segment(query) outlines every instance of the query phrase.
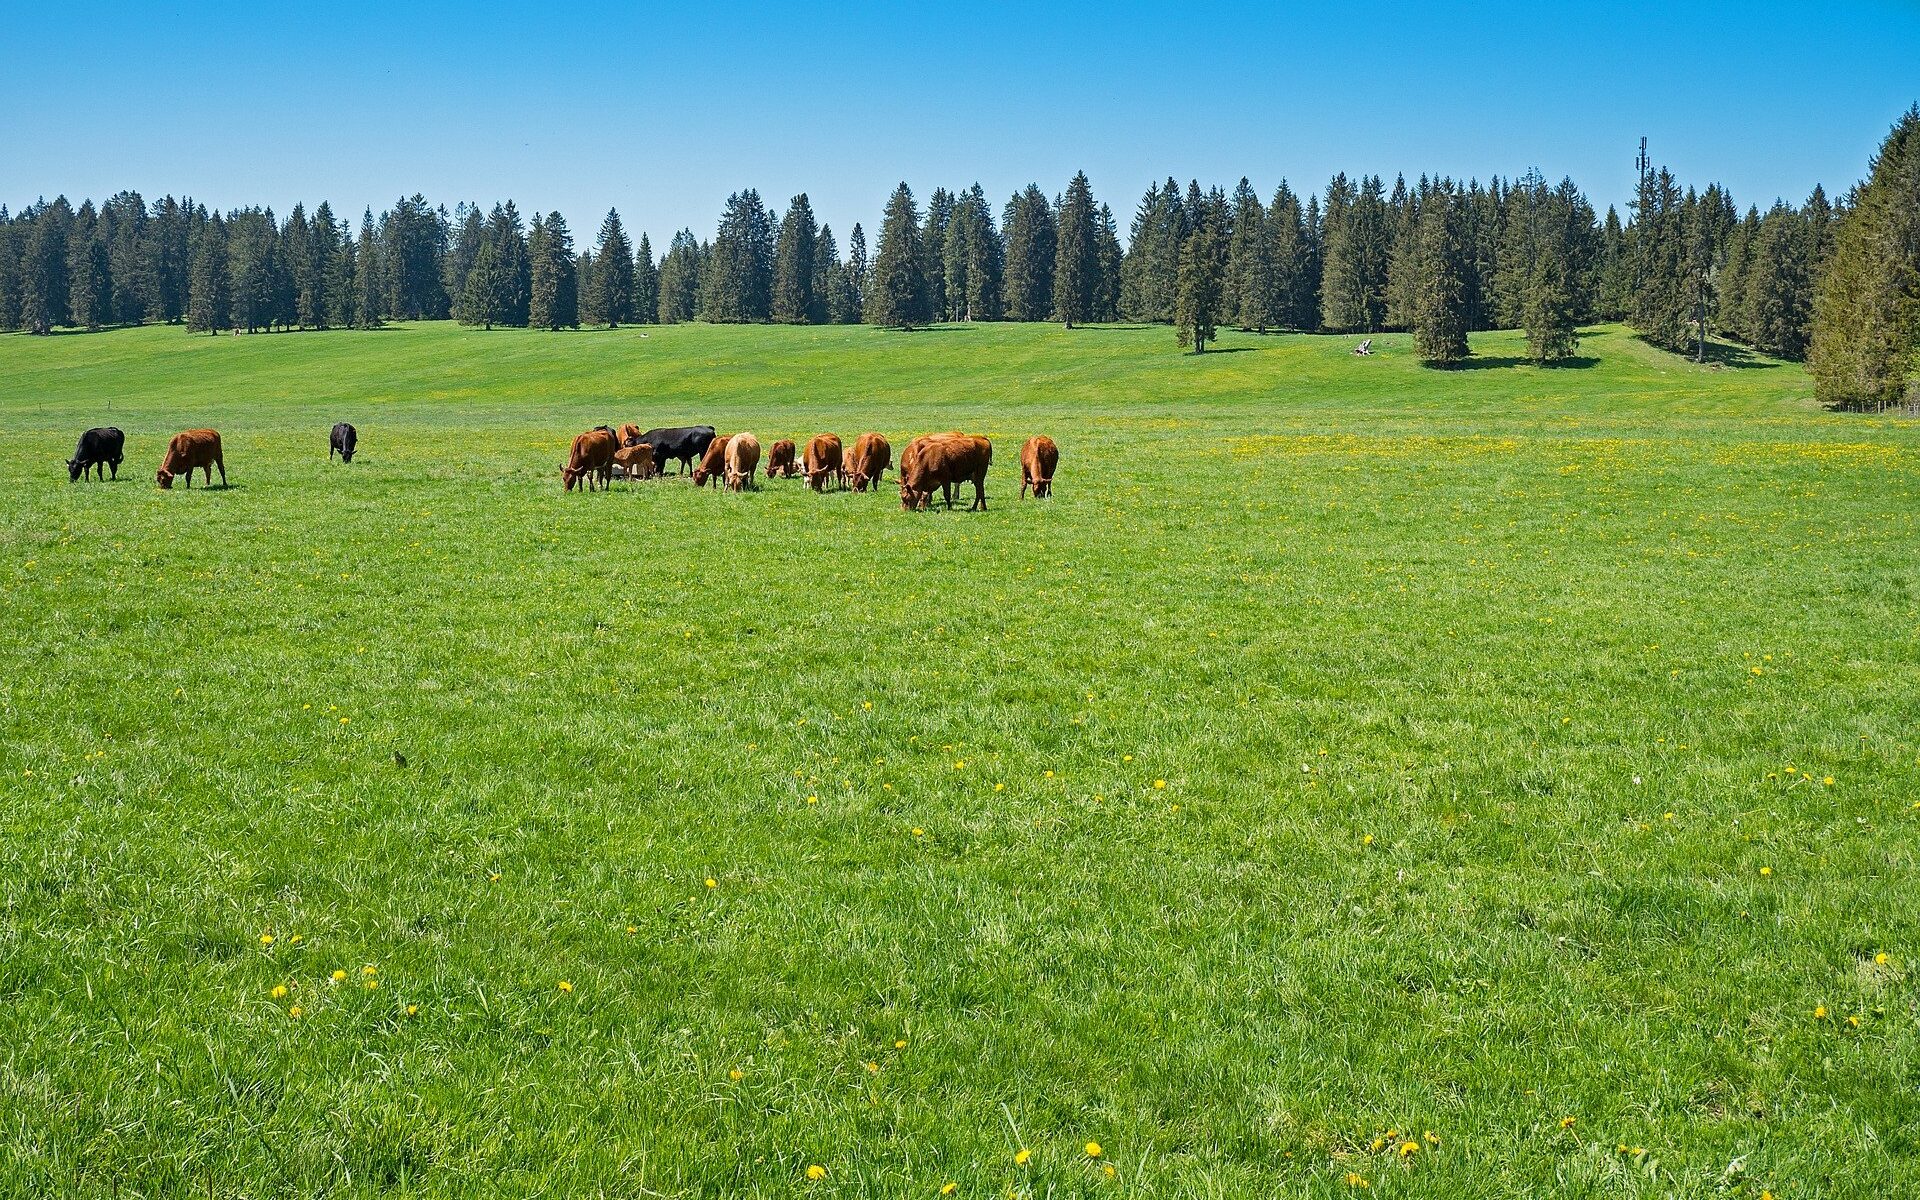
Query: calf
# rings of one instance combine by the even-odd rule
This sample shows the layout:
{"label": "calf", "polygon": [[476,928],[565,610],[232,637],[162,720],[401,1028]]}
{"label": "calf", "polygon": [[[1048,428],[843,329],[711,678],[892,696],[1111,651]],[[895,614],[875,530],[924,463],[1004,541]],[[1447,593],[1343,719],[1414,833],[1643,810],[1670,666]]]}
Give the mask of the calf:
{"label": "calf", "polygon": [[869,432],[861,435],[856,439],[847,463],[847,473],[853,490],[858,493],[865,492],[870,485],[877,490],[885,471],[891,463],[891,450],[889,441],[879,433]]}
{"label": "calf", "polygon": [[86,431],[80,436],[74,457],[66,461],[71,482],[80,480],[84,476],[91,479],[100,471],[110,471],[112,479],[117,480],[117,469],[123,460],[124,434],[120,429],[113,427],[95,427]]}
{"label": "calf", "polygon": [[765,473],[767,478],[789,478],[799,473],[795,461],[796,447],[793,439],[780,439],[772,444],[768,452]]}
{"label": "calf", "polygon": [[643,479],[651,477],[654,472],[653,448],[642,441],[628,445],[624,445],[615,452],[613,460],[617,467],[624,471],[628,479]]}
{"label": "calf", "polygon": [[728,440],[726,454],[726,487],[732,491],[742,491],[750,486],[760,457],[760,444],[753,433],[739,433]]}
{"label": "calf", "polygon": [[814,436],[806,446],[804,460],[808,486],[817,492],[822,491],[830,477],[836,481],[840,480],[842,465],[842,442],[836,434],[827,433]]}
{"label": "calf", "polygon": [[577,484],[585,480],[585,490],[593,491],[596,480],[603,486],[610,486],[616,439],[611,431],[602,426],[576,436],[572,442],[568,461],[562,472],[563,491],[571,492]]}
{"label": "calf", "polygon": [[223,488],[227,485],[224,467],[220,434],[213,429],[195,429],[178,433],[170,440],[161,466],[156,475],[156,480],[161,489],[170,489],[174,478],[185,475],[187,488],[191,488],[191,472],[196,469],[204,470],[206,484],[210,487],[214,467],[219,468]]}
{"label": "calf", "polygon": [[976,496],[968,511],[986,511],[984,484],[991,463],[992,449],[990,440],[984,437],[955,433],[924,435],[912,441],[902,455],[898,478],[903,509],[910,511],[924,510],[929,506],[934,488],[941,487],[949,509],[952,505],[954,484],[972,480]]}
{"label": "calf", "polygon": [[729,436],[716,436],[708,445],[699,465],[693,472],[693,483],[697,486],[704,486],[709,479],[714,481],[716,488],[720,486],[725,468]]}
{"label": "calf", "polygon": [[1059,456],[1057,445],[1050,437],[1039,435],[1029,439],[1023,446],[1021,453],[1022,486],[1021,495],[1024,499],[1030,486],[1035,499],[1050,498],[1052,482]]}
{"label": "calf", "polygon": [[695,460],[703,455],[715,436],[714,426],[694,426],[687,427],[651,429],[641,434],[640,439],[652,447],[657,472],[663,473],[666,462],[670,459],[679,460],[683,472],[690,471]]}
{"label": "calf", "polygon": [[357,431],[353,425],[342,422],[334,425],[331,430],[329,458],[330,463],[335,453],[339,454],[345,463],[351,462],[357,446]]}

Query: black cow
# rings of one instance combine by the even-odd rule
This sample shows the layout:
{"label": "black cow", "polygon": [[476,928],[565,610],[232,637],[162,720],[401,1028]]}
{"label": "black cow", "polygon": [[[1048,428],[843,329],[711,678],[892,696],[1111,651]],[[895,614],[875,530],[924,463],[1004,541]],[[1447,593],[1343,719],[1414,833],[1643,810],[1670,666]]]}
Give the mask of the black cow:
{"label": "black cow", "polygon": [[83,475],[92,478],[96,469],[110,471],[112,478],[117,480],[117,469],[123,460],[124,434],[120,429],[112,427],[94,427],[82,434],[77,445],[75,457],[67,461],[71,481],[78,481]]}
{"label": "black cow", "polygon": [[652,447],[656,474],[664,474],[665,461],[670,458],[679,460],[683,473],[691,471],[694,460],[702,457],[716,435],[715,427],[708,425],[701,426],[651,429],[641,434],[639,441]]}
{"label": "black cow", "polygon": [[351,462],[357,447],[357,430],[349,423],[342,422],[334,425],[331,430],[329,458],[330,462],[336,452],[345,463]]}

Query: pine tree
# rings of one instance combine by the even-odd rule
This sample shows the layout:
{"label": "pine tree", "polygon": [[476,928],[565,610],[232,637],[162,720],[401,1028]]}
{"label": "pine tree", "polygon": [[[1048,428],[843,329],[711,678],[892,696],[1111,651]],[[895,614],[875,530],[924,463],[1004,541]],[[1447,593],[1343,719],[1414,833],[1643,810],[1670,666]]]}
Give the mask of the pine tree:
{"label": "pine tree", "polygon": [[622,323],[631,323],[634,285],[633,251],[617,211],[610,209],[600,228],[597,248],[594,253],[591,284],[594,316],[610,328],[616,328]]}
{"label": "pine tree", "polygon": [[1030,184],[1009,201],[1003,221],[1005,236],[1005,263],[1002,280],[1003,297],[1007,319],[1017,321],[1044,321],[1052,313],[1053,271],[1056,255],[1056,237],[1052,208],[1036,184]]}
{"label": "pine tree", "polygon": [[1796,360],[1805,356],[1812,296],[1809,284],[1808,252],[1811,234],[1802,216],[1780,201],[1762,218],[1756,221],[1744,273],[1743,332],[1751,344],[1767,354]]}
{"label": "pine tree", "polygon": [[695,319],[700,285],[701,264],[699,243],[689,229],[682,229],[673,237],[660,269],[658,321],[664,324],[682,323]]}
{"label": "pine tree", "polygon": [[804,323],[812,319],[815,308],[813,292],[818,233],[807,195],[802,193],[793,198],[781,223],[775,253],[773,280],[772,315],[777,322]]}
{"label": "pine tree", "polygon": [[93,205],[90,200],[83,202],[68,230],[66,259],[69,293],[70,323],[90,331],[99,329],[110,317],[111,284],[108,275],[106,247],[100,237],[99,222]]}
{"label": "pine tree", "polygon": [[1629,316],[1631,324],[1652,344],[1671,350],[1684,350],[1688,344],[1687,326],[1692,307],[1688,271],[1685,215],[1678,187],[1665,167],[1646,175],[1638,190],[1631,233],[1635,278]]}
{"label": "pine tree", "polygon": [[328,203],[324,201],[316,208],[307,231],[306,257],[308,276],[301,289],[298,302],[300,323],[311,328],[325,329],[334,324],[335,301],[334,296],[336,261],[341,240],[340,228]]}
{"label": "pine tree", "polygon": [[1129,319],[1164,323],[1173,321],[1177,289],[1180,248],[1186,235],[1180,191],[1173,179],[1168,178],[1163,185],[1150,186],[1135,214],[1122,270],[1120,312]]}
{"label": "pine tree", "polygon": [[214,214],[201,228],[191,248],[188,301],[186,321],[189,331],[216,334],[229,327],[227,251],[225,226],[218,214]]}
{"label": "pine tree", "polygon": [[573,255],[570,236],[564,248],[557,243],[545,217],[536,210],[528,234],[529,278],[529,324],[532,328],[556,331],[564,326],[559,307],[562,279],[572,271]]}
{"label": "pine tree", "polygon": [[1101,203],[1097,220],[1097,253],[1099,269],[1099,281],[1096,287],[1094,317],[1095,322],[1109,323],[1119,320],[1121,284],[1124,254],[1118,238],[1116,222],[1109,207]]}
{"label": "pine tree", "polygon": [[1855,190],[1846,214],[1839,220],[1816,296],[1808,363],[1818,400],[1833,406],[1858,410],[1916,401],[1908,388],[1920,342],[1920,105],[1914,106],[1897,121],[1871,161],[1867,180]]}
{"label": "pine tree", "polygon": [[945,318],[949,308],[946,262],[944,251],[956,204],[955,196],[942,187],[936,187],[929,198],[920,241],[926,258],[925,270],[933,319],[937,321]]}
{"label": "pine tree", "polygon": [[1270,313],[1273,325],[1309,330],[1317,327],[1317,301],[1313,284],[1314,273],[1311,258],[1311,247],[1303,211],[1297,197],[1283,179],[1270,204],[1262,227],[1268,244],[1266,254],[1271,275]]}
{"label": "pine tree", "polygon": [[1229,295],[1227,304],[1241,328],[1262,332],[1281,323],[1278,307],[1278,291],[1273,258],[1275,238],[1268,225],[1266,208],[1249,181],[1243,176],[1233,195],[1233,229],[1229,250]]}
{"label": "pine tree", "polygon": [[1377,177],[1366,178],[1357,194],[1342,173],[1329,185],[1326,208],[1322,276],[1322,321],[1330,330],[1378,332],[1384,325],[1389,243],[1383,185]]}
{"label": "pine tree", "polygon": [[1546,220],[1537,231],[1532,271],[1523,293],[1521,319],[1526,334],[1529,357],[1537,364],[1560,362],[1572,357],[1578,345],[1577,327],[1582,306],[1575,277],[1581,255],[1575,243],[1583,230],[1591,230],[1591,216],[1557,203],[1549,206]]}
{"label": "pine tree", "polygon": [[1096,212],[1087,175],[1078,171],[1068,187],[1058,210],[1055,256],[1052,285],[1052,305],[1054,316],[1070,330],[1076,321],[1085,323],[1093,319],[1099,279],[1099,232]]}
{"label": "pine tree", "polygon": [[1448,184],[1430,193],[1420,209],[1415,260],[1408,267],[1414,279],[1410,316],[1418,353],[1428,365],[1451,366],[1469,357],[1467,296],[1470,261],[1466,203]]}
{"label": "pine tree", "polygon": [[660,287],[660,275],[647,234],[643,231],[635,251],[634,272],[633,321],[637,324],[654,324],[658,322]]}
{"label": "pine tree", "polygon": [[1181,250],[1175,312],[1176,342],[1196,354],[1204,353],[1207,342],[1214,339],[1225,290],[1226,260],[1225,239],[1215,222],[1203,218],[1196,221]]}
{"label": "pine tree", "polygon": [[462,201],[454,210],[450,246],[442,261],[443,287],[452,300],[456,318],[463,312],[466,278],[478,254],[480,246],[487,236],[486,218],[477,205]]}
{"label": "pine tree", "polygon": [[1409,188],[1403,175],[1399,175],[1388,201],[1388,269],[1385,305],[1384,328],[1412,329],[1412,317],[1419,280],[1417,271],[1408,268],[1419,261],[1419,210],[1431,189],[1430,181],[1423,175],[1415,188]]}
{"label": "pine tree", "polygon": [[67,254],[68,229],[72,222],[72,210],[62,195],[50,204],[42,203],[27,210],[28,227],[21,259],[21,326],[34,334],[48,335],[55,324],[65,324],[69,317]]}
{"label": "pine tree", "polygon": [[866,318],[868,323],[902,329],[928,324],[932,315],[925,270],[926,257],[921,242],[919,216],[911,191],[903,181],[895,190],[887,206],[867,298]]}
{"label": "pine tree", "polygon": [[500,258],[493,239],[489,237],[483,241],[467,275],[463,307],[466,324],[480,324],[489,331],[495,322],[501,319],[506,310],[509,284],[500,262]]}
{"label": "pine tree", "polygon": [[764,321],[770,317],[775,236],[773,224],[756,190],[750,189],[729,196],[716,236],[702,269],[700,306],[705,320],[730,323]]}
{"label": "pine tree", "polygon": [[368,209],[363,215],[355,253],[355,328],[371,329],[380,328],[388,314],[384,306],[386,294],[384,282],[387,272],[383,261],[384,249],[379,242],[371,213]]}
{"label": "pine tree", "polygon": [[149,304],[155,294],[150,243],[154,232],[146,203],[139,193],[123,191],[110,198],[101,208],[102,237],[107,253],[107,273],[111,286],[108,313],[110,322],[126,325],[140,325],[151,319],[160,320],[157,304],[150,317]]}
{"label": "pine tree", "polygon": [[[848,281],[854,314],[864,314],[870,270],[867,242],[861,224],[856,221],[850,235],[847,268]],[[860,317],[856,317],[851,323],[858,323]]]}

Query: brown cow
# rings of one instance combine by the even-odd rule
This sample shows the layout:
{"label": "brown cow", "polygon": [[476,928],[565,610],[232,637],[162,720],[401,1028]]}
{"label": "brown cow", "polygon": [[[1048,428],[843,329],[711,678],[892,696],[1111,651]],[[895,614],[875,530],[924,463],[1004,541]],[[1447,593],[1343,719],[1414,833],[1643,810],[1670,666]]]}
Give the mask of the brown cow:
{"label": "brown cow", "polygon": [[806,446],[804,460],[808,486],[817,492],[822,491],[830,477],[836,481],[841,478],[843,454],[841,439],[835,434],[827,433],[814,436]]}
{"label": "brown cow", "polygon": [[726,452],[726,467],[725,480],[728,491],[742,491],[751,486],[755,470],[760,459],[760,445],[757,437],[748,431],[733,436],[729,441]]}
{"label": "brown cow", "polygon": [[699,464],[694,471],[692,479],[695,486],[704,486],[710,478],[717,488],[721,486],[725,469],[727,448],[731,435],[716,435],[708,445]]}
{"label": "brown cow", "polygon": [[570,492],[584,479],[586,490],[593,491],[596,480],[603,486],[610,486],[612,470],[617,444],[616,435],[604,428],[595,428],[573,438],[568,462],[562,472],[564,491]]}
{"label": "brown cow", "polygon": [[793,439],[780,439],[772,444],[768,452],[765,473],[767,478],[790,478],[799,473],[795,461],[796,447]]}
{"label": "brown cow", "polygon": [[984,484],[991,463],[992,445],[988,438],[958,433],[924,435],[913,440],[902,454],[898,477],[903,509],[910,511],[924,510],[929,506],[934,488],[941,487],[948,509],[952,506],[954,484],[972,480],[976,495],[968,511],[986,511]]}
{"label": "brown cow", "polygon": [[847,475],[854,492],[865,492],[870,485],[877,490],[885,471],[891,463],[891,447],[887,439],[878,433],[870,432],[861,435],[856,439],[847,463]]}
{"label": "brown cow", "polygon": [[223,487],[227,486],[220,435],[216,430],[202,428],[184,431],[175,435],[170,441],[161,466],[156,475],[156,480],[161,489],[170,489],[174,478],[184,475],[187,488],[191,489],[191,472],[196,469],[204,470],[206,484],[210,487],[214,467],[218,467]]}
{"label": "brown cow", "polygon": [[614,452],[613,461],[616,466],[623,470],[629,480],[650,478],[654,473],[653,447],[645,442],[623,446]]}
{"label": "brown cow", "polygon": [[1020,496],[1024,499],[1030,485],[1035,499],[1050,498],[1052,482],[1059,456],[1058,446],[1050,437],[1039,435],[1029,439],[1023,446],[1021,454],[1022,487]]}

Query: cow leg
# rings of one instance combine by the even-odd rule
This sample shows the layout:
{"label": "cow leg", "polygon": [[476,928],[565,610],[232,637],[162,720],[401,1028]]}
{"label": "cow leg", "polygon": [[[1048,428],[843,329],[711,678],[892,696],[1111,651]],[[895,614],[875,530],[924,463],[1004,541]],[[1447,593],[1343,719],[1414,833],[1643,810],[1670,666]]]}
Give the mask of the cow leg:
{"label": "cow leg", "polygon": [[[226,488],[228,485],[224,470],[224,464],[223,457],[217,457],[214,462],[218,467],[220,474],[222,487]],[[208,483],[211,484],[211,470],[208,473]]]}
{"label": "cow leg", "polygon": [[984,492],[984,484],[985,478],[984,474],[974,479],[975,495],[974,505],[968,511],[986,511],[987,507]]}
{"label": "cow leg", "polygon": [[116,459],[111,462],[112,479],[117,482],[117,469],[121,461]]}

